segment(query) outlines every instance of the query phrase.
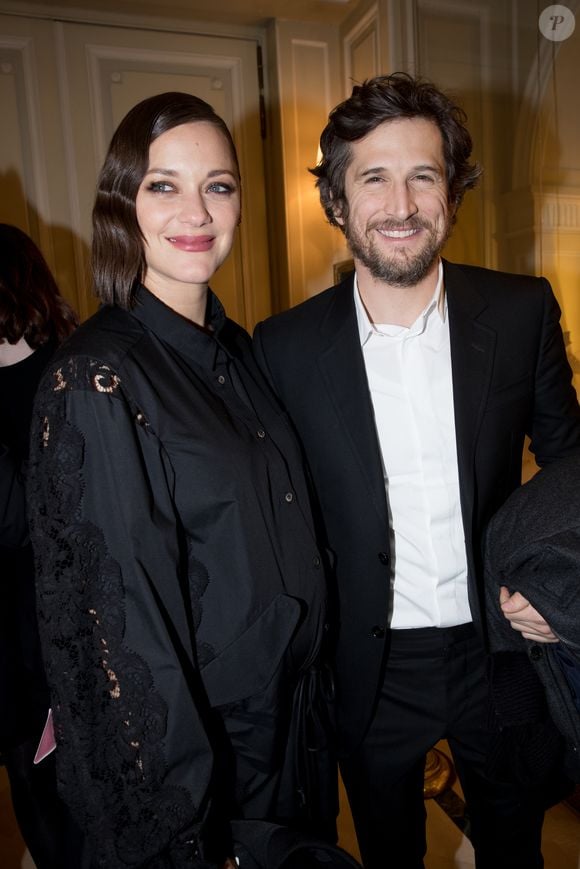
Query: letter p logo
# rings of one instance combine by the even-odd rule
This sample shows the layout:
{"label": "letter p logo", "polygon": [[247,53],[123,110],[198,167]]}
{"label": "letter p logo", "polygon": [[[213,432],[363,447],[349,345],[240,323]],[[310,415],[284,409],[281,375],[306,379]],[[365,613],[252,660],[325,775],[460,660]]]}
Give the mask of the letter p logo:
{"label": "letter p logo", "polygon": [[575,27],[575,17],[572,11],[568,7],[561,5],[551,5],[543,10],[539,17],[538,24],[540,31],[544,37],[551,41],[563,41],[570,37],[574,31]]}

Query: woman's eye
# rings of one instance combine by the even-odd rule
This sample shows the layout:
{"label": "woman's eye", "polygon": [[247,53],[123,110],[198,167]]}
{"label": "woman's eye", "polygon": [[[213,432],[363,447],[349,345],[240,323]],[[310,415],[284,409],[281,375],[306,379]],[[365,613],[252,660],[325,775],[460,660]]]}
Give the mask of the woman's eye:
{"label": "woman's eye", "polygon": [[208,193],[228,194],[232,193],[234,189],[232,185],[225,182],[215,182],[208,186]]}
{"label": "woman's eye", "polygon": [[154,193],[160,193],[173,192],[173,185],[167,182],[163,181],[154,181],[149,184],[147,189]]}

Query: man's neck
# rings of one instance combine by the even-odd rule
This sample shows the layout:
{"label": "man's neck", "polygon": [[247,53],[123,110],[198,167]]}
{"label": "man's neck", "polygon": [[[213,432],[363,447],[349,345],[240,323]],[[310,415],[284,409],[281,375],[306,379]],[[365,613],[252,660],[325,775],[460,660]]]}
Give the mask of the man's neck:
{"label": "man's neck", "polygon": [[434,295],[439,273],[439,260],[436,260],[426,276],[416,285],[405,287],[393,285],[373,277],[364,266],[357,262],[356,269],[359,293],[370,320],[374,324],[386,324],[410,327],[424,310]]}

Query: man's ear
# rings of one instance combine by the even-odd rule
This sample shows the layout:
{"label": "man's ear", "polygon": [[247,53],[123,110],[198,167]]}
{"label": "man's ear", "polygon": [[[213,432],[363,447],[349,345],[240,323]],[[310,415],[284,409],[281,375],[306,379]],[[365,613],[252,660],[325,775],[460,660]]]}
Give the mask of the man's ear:
{"label": "man's ear", "polygon": [[339,226],[344,226],[343,209],[340,201],[334,199],[331,193],[330,195],[332,212],[334,219]]}

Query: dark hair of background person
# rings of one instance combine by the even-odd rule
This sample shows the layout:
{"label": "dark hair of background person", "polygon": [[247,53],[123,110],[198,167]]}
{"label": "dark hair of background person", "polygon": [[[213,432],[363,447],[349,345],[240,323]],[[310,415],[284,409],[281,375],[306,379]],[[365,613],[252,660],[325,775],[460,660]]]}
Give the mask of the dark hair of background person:
{"label": "dark hair of background person", "polygon": [[67,337],[78,324],[77,315],[61,295],[50,270],[40,250],[27,234],[15,226],[1,223],[0,228],[0,339],[14,345],[23,337],[34,351],[54,338],[58,344]]}
{"label": "dark hair of background person", "polygon": [[316,185],[319,191],[321,204],[330,223],[338,227],[337,215],[345,220],[348,215],[348,204],[345,197],[345,175],[351,159],[350,143],[360,140],[384,122],[404,119],[423,118],[434,122],[441,132],[447,177],[449,203],[457,210],[465,192],[476,184],[483,169],[476,163],[469,163],[472,147],[472,139],[465,125],[467,118],[464,111],[429,81],[415,78],[403,72],[397,72],[390,75],[374,77],[354,87],[351,96],[333,109],[320,139],[322,159],[317,166],[309,170],[317,179]]}
{"label": "dark hair of background person", "polygon": [[93,213],[92,263],[94,292],[101,301],[127,309],[132,307],[137,286],[145,271],[144,241],[136,218],[136,199],[139,188],[148,168],[150,145],[162,134],[178,126],[193,122],[206,122],[214,125],[222,132],[229,145],[239,177],[239,166],[234,143],[228,127],[208,103],[193,95],[179,92],[167,92],[144,100],[131,109],[121,122],[112,138],[97,184],[97,190]]}

